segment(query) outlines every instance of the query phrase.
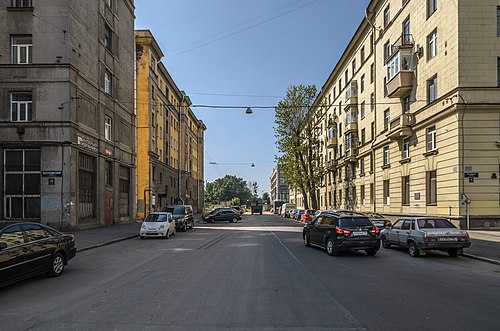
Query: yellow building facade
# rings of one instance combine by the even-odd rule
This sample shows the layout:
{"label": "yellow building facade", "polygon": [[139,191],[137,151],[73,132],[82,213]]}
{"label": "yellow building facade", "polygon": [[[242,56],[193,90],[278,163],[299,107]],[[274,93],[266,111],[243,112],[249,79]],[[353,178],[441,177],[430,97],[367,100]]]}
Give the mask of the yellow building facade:
{"label": "yellow building facade", "polygon": [[[365,17],[340,59],[322,88],[313,108],[324,119],[318,130],[322,143],[323,165],[327,171],[318,194],[321,209],[339,208],[379,212],[395,218],[407,215],[426,215],[445,216],[464,228],[500,228],[500,4],[499,0],[455,1],[433,0],[372,0],[368,6]],[[292,199],[303,206],[303,197],[298,193]]]}
{"label": "yellow building facade", "polygon": [[155,210],[160,210],[165,206],[171,204],[191,204],[195,212],[202,212],[204,197],[204,175],[203,169],[204,132],[207,128],[202,121],[197,118],[190,108],[191,102],[188,96],[182,91],[178,87],[164,65],[161,61],[163,54],[152,33],[148,30],[136,30],[136,98],[137,120],[137,209],[138,217],[142,217],[150,211]]}

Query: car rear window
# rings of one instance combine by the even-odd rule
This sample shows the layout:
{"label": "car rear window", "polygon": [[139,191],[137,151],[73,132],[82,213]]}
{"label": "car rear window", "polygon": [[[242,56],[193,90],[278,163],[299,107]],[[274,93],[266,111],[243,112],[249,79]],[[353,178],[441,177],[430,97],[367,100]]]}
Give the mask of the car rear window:
{"label": "car rear window", "polygon": [[371,226],[373,225],[367,217],[353,217],[355,218],[349,217],[343,217],[345,218],[340,218],[339,222],[339,226],[342,228],[352,228],[362,226]]}
{"label": "car rear window", "polygon": [[164,211],[169,212],[175,214],[183,214],[185,213],[185,209],[184,206],[168,206],[164,208]]}
{"label": "car rear window", "polygon": [[425,229],[426,228],[456,228],[451,222],[445,219],[419,219],[418,222],[419,228]]}

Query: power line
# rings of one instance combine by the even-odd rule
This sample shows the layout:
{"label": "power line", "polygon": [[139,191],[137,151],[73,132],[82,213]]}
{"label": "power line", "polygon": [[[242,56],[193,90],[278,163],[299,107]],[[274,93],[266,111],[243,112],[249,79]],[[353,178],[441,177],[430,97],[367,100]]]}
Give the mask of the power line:
{"label": "power line", "polygon": [[261,95],[241,94],[233,94],[213,93],[209,93],[193,92],[189,92],[186,94],[191,95],[201,95],[214,96],[233,97],[245,97],[264,98],[283,98],[283,96],[267,95]]}

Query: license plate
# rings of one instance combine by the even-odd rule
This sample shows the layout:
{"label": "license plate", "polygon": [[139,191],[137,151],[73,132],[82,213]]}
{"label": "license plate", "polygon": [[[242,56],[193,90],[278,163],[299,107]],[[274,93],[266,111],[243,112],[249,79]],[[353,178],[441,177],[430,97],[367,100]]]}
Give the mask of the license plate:
{"label": "license plate", "polygon": [[437,239],[439,240],[437,241],[451,242],[458,241],[458,238],[456,237],[441,237]]}
{"label": "license plate", "polygon": [[363,231],[355,231],[351,234],[354,236],[362,236],[367,235],[367,232]]}
{"label": "license plate", "polygon": [[146,233],[149,235],[156,235],[157,233],[158,232],[154,232],[150,231]]}

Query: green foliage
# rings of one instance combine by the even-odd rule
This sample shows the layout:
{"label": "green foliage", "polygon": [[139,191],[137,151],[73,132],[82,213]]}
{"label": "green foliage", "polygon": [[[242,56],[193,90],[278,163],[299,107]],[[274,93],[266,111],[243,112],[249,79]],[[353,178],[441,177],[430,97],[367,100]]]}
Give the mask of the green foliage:
{"label": "green foliage", "polygon": [[264,192],[262,196],[263,203],[268,204],[270,204],[270,196],[268,192]]}
{"label": "green foliage", "polygon": [[225,177],[216,179],[214,182],[209,182],[206,184],[205,195],[205,201],[215,203],[219,203],[225,201],[232,201],[233,198],[237,198],[241,201],[247,201],[252,195],[251,191],[247,186],[244,180],[233,175],[226,175]]}
{"label": "green foliage", "polygon": [[240,200],[240,199],[241,198],[235,197],[231,199],[231,205],[234,206],[239,206],[241,205]]}

